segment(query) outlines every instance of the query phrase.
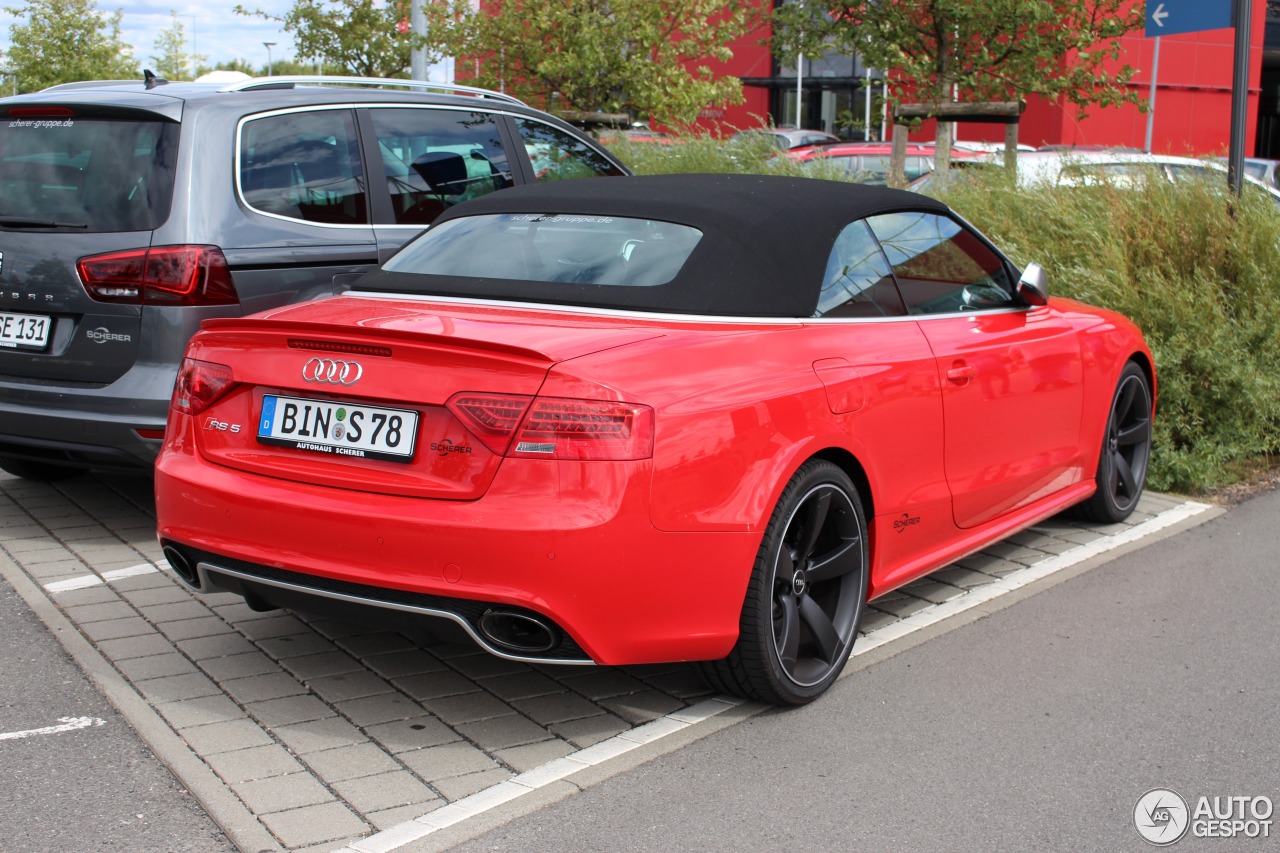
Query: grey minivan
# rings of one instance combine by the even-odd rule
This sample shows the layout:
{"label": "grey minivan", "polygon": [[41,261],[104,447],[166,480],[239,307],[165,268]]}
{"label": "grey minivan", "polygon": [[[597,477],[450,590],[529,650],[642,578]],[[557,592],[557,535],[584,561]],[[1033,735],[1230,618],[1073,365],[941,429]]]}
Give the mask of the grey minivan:
{"label": "grey minivan", "polygon": [[506,95],[468,87],[343,77],[271,77],[232,83],[96,82],[55,87],[38,93],[0,99],[0,468],[23,477],[53,479],[95,468],[150,468],[161,443],[173,381],[187,341],[205,318],[244,314],[342,291],[359,275],[373,269],[452,204],[513,185],[560,179],[628,174],[623,164],[575,128]]}

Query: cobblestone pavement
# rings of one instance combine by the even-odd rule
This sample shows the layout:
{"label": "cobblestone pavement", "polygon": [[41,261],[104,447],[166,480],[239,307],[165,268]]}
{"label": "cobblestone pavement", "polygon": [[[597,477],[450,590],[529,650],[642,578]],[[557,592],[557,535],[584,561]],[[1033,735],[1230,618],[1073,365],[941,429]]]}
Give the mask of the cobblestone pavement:
{"label": "cobblestone pavement", "polygon": [[[397,826],[536,771],[664,719],[689,724],[680,715],[692,708],[705,715],[714,698],[685,665],[610,668],[533,666],[502,660],[470,646],[446,645],[422,649],[397,634],[279,611],[255,613],[234,595],[194,596],[167,569],[155,538],[151,480],[141,477],[84,477],[50,485],[0,475],[0,572],[47,599],[99,653],[153,724],[149,728],[130,718],[150,742],[175,737],[190,753],[175,771],[187,786],[200,790],[183,772],[200,775],[234,795],[205,805],[243,849],[331,850],[350,844],[357,850],[393,849],[393,842],[359,841]],[[864,620],[863,632],[871,632],[1021,569],[1136,525],[1183,502],[1149,494],[1126,525],[1090,526],[1057,517],[875,601]]]}

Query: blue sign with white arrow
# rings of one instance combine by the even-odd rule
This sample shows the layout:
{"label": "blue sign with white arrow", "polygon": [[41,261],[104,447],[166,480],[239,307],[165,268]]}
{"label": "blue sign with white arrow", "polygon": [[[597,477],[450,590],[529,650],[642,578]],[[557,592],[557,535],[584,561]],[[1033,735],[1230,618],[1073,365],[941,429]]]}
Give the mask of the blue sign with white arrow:
{"label": "blue sign with white arrow", "polygon": [[1153,37],[1227,28],[1233,25],[1231,0],[1147,0],[1145,36]]}

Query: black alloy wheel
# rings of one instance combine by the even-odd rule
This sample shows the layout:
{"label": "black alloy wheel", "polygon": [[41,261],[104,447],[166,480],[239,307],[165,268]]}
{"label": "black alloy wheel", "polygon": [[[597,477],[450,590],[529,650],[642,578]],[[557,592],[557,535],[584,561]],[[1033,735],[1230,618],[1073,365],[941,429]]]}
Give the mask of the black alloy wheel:
{"label": "black alloy wheel", "polygon": [[1130,361],[1123,370],[1114,395],[1100,456],[1096,478],[1097,492],[1080,506],[1081,514],[1090,520],[1107,523],[1115,523],[1125,520],[1136,507],[1144,488],[1152,444],[1152,400],[1149,382],[1141,367]]}
{"label": "black alloy wheel", "polygon": [[762,541],[743,608],[739,641],[727,659],[702,665],[704,675],[714,688],[771,704],[801,705],[819,697],[836,679],[848,659],[865,604],[869,564],[865,517],[857,490],[839,467],[823,460],[811,460],[797,472],[783,492]]}

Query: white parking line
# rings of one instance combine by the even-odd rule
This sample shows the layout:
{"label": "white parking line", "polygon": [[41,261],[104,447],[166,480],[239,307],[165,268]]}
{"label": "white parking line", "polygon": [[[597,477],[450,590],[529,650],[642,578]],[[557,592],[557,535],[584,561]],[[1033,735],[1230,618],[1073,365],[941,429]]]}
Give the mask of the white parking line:
{"label": "white parking line", "polygon": [[[414,819],[349,844],[333,853],[388,853],[434,833],[519,798],[588,767],[592,767],[715,716],[741,704],[742,700],[723,696],[707,700],[541,766]],[[1101,554],[1143,538],[1210,509],[1210,505],[1187,501],[1132,527],[1046,559],[899,620],[858,639],[851,657],[867,652],[980,605]]]}
{"label": "white parking line", "polygon": [[1001,578],[966,591],[942,603],[931,606],[870,632],[856,642],[852,656],[864,654],[902,637],[940,622],[957,614],[974,608],[1081,562],[1152,534],[1210,509],[1211,505],[1188,501],[1123,531],[1095,540],[1011,573]]}
{"label": "white parking line", "polygon": [[30,730],[0,733],[0,741],[26,738],[33,736],[63,733],[86,728],[104,725],[106,721],[98,718],[84,717],[58,717],[60,725],[51,726]]}
{"label": "white parking line", "polygon": [[49,583],[44,585],[45,590],[52,593],[57,593],[87,588],[127,578],[151,573],[164,570],[159,566],[149,563],[105,572],[100,575],[88,575]]}
{"label": "white parking line", "polygon": [[730,696],[706,700],[516,776],[511,779],[456,801],[427,814],[357,841],[334,853],[386,853],[563,779],[588,767],[592,767],[713,717],[743,703]]}

